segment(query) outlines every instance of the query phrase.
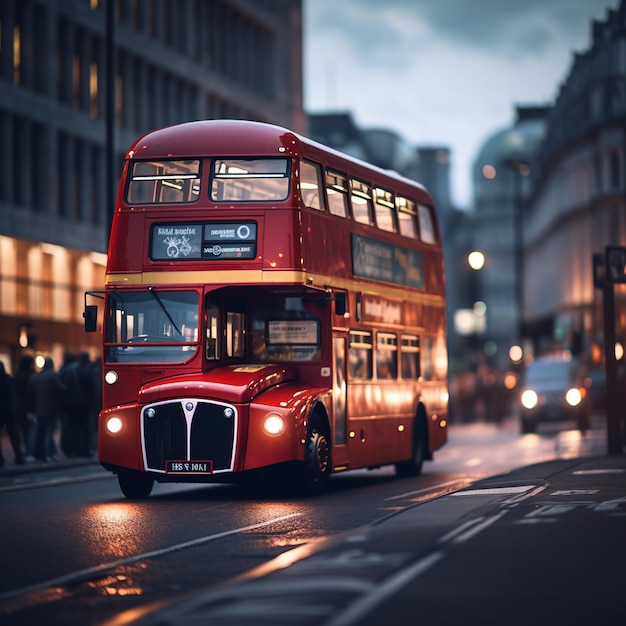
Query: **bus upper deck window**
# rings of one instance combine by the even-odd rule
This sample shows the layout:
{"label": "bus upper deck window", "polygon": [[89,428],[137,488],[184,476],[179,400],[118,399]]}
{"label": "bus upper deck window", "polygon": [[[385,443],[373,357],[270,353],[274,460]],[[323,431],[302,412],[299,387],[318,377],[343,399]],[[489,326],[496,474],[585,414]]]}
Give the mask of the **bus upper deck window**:
{"label": "bus upper deck window", "polygon": [[412,200],[397,195],[396,200],[396,206],[398,210],[398,215],[400,234],[414,239],[418,237],[417,220],[417,214],[416,203]]}
{"label": "bus upper deck window", "polygon": [[418,205],[418,211],[420,234],[421,240],[426,243],[432,244],[436,243],[436,235],[432,216],[430,208],[425,205]]}
{"label": "bus upper deck window", "polygon": [[174,204],[195,202],[199,198],[200,190],[200,160],[162,160],[160,161],[135,161],[130,164],[126,192],[126,203],[131,204]]}
{"label": "bus upper deck window", "polygon": [[346,218],[348,214],[348,188],[347,179],[345,175],[335,172],[327,171],[326,176],[326,186],[329,210],[331,214]]}
{"label": "bus upper deck window", "polygon": [[353,217],[358,222],[373,225],[372,216],[372,192],[369,184],[353,179],[351,181],[352,192],[351,195],[351,202]]}
{"label": "bus upper deck window", "polygon": [[393,194],[389,191],[379,188],[375,188],[375,205],[376,221],[379,228],[386,231],[395,232],[397,231],[395,216],[395,206]]}
{"label": "bus upper deck window", "polygon": [[303,160],[300,166],[300,190],[303,203],[307,207],[319,210],[325,210],[324,202],[321,167],[317,164],[309,161]]}
{"label": "bus upper deck window", "polygon": [[289,160],[285,158],[259,158],[241,159],[219,158],[214,160],[211,187],[211,200],[217,202],[247,202],[258,201],[262,202],[286,200],[289,194]]}

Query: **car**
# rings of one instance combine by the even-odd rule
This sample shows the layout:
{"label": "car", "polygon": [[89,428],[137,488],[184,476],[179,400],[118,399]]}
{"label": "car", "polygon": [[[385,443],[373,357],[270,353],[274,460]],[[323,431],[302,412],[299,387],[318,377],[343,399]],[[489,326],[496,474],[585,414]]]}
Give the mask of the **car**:
{"label": "car", "polygon": [[564,356],[538,357],[528,366],[524,374],[520,397],[521,433],[534,433],[539,422],[558,422],[566,420],[574,420],[579,430],[583,433],[590,428],[591,414],[590,396],[586,387],[586,368],[580,360]]}

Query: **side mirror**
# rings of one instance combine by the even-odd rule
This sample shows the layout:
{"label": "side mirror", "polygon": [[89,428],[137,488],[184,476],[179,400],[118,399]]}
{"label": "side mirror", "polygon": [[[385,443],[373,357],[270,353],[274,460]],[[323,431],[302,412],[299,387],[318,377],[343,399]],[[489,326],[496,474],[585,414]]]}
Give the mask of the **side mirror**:
{"label": "side mirror", "polygon": [[95,332],[97,329],[97,323],[98,305],[86,305],[83,314],[84,322],[84,326],[85,332]]}
{"label": "side mirror", "polygon": [[334,295],[335,307],[335,311],[336,315],[340,316],[344,316],[346,312],[346,292],[336,292]]}

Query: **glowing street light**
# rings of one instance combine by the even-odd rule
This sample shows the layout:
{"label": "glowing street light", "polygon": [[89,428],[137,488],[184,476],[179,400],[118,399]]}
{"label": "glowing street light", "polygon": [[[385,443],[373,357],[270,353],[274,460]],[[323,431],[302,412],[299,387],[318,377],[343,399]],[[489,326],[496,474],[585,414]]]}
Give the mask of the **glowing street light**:
{"label": "glowing street light", "polygon": [[485,258],[483,253],[479,251],[471,251],[468,256],[468,263],[471,269],[477,271],[483,268],[485,263]]}

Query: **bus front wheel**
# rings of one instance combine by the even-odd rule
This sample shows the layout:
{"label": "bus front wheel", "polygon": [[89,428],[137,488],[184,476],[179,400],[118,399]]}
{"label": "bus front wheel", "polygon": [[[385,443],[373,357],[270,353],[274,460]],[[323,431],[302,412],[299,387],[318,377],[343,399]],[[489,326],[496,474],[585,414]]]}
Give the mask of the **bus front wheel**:
{"label": "bus front wheel", "polygon": [[133,470],[121,470],[118,475],[118,480],[121,491],[128,499],[144,499],[149,496],[153,488],[154,480],[149,474]]}
{"label": "bus front wheel", "polygon": [[303,486],[308,493],[317,493],[322,491],[325,486],[332,469],[331,458],[331,448],[326,429],[323,428],[322,422],[318,417],[313,417],[310,422],[307,432],[307,437],[303,470]]}

